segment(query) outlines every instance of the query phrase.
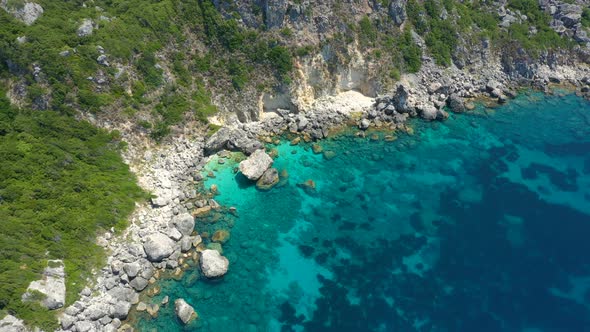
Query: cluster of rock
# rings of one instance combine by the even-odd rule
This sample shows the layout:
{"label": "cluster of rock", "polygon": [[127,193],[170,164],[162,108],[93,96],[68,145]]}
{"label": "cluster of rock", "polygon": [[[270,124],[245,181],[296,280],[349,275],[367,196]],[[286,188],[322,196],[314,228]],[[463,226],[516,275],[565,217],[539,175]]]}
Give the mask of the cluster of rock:
{"label": "cluster of rock", "polygon": [[[158,152],[148,151],[141,157],[146,163],[147,167],[134,169],[143,187],[152,191],[155,196],[150,204],[137,208],[131,218],[131,225],[121,237],[113,237],[110,231],[98,238],[98,243],[111,251],[108,263],[95,277],[95,283],[82,291],[79,300],[65,309],[60,318],[61,330],[66,331],[115,331],[125,328],[125,320],[134,306],[139,311],[145,311],[156,316],[161,305],[166,305],[168,301],[152,304],[140,302],[139,296],[140,292],[160,292],[155,283],[164,269],[173,270],[175,275],[180,275],[187,266],[186,261],[190,259],[197,260],[205,276],[219,277],[227,272],[229,261],[217,252],[211,253],[203,247],[201,237],[194,233],[195,219],[189,212],[201,208],[217,209],[220,205],[211,199],[199,199],[194,188],[195,180],[201,180],[199,173],[203,163],[203,146],[202,139],[193,140],[185,139],[164,144]],[[178,310],[181,321],[196,319],[196,314],[187,315],[188,307],[182,304]]]}

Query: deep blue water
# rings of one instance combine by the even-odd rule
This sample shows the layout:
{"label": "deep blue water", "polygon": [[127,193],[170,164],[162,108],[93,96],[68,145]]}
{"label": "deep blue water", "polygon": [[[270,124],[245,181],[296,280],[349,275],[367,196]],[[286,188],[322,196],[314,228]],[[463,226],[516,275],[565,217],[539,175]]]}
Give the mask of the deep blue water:
{"label": "deep blue water", "polygon": [[[313,153],[307,144],[270,146],[280,151],[274,166],[289,173],[278,188],[263,193],[234,173],[235,163],[209,163],[217,178],[207,180],[206,185],[218,184],[220,193],[217,199],[222,205],[237,207],[237,217],[224,211],[197,220],[197,231],[212,234],[217,229],[228,229],[232,236],[222,249],[230,261],[230,272],[221,280],[204,280],[196,267],[186,272],[182,279],[161,281],[162,293],[151,300],[156,302],[168,294],[172,303],[163,307],[157,320],[141,316],[137,325],[141,331],[190,331],[516,331],[590,331],[590,103],[572,95],[560,96],[525,94],[503,107],[455,115],[443,123],[414,122],[414,135],[397,133],[395,142],[356,138],[353,131],[319,143],[326,150],[336,153],[332,160]],[[184,329],[174,315],[173,300],[183,296],[199,313],[200,319]],[[310,178],[316,182],[316,190],[305,190],[296,185]]]}

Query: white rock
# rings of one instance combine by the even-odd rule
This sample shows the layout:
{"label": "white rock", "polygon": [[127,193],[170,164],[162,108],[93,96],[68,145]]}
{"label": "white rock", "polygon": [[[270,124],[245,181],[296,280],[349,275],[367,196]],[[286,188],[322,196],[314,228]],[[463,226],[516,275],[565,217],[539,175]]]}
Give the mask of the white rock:
{"label": "white rock", "polygon": [[216,250],[207,249],[202,252],[200,261],[202,270],[206,277],[212,278],[217,277],[223,276],[227,272],[229,265],[229,260],[223,256]]}
{"label": "white rock", "polygon": [[144,250],[149,260],[153,262],[159,262],[168,257],[174,252],[174,248],[175,242],[167,236],[160,233],[156,233],[148,236],[144,244]]}
{"label": "white rock", "polygon": [[1,320],[0,321],[0,332],[24,332],[29,331],[25,326],[23,321],[11,315],[7,315]]}
{"label": "white rock", "polygon": [[259,179],[266,170],[272,165],[273,161],[272,159],[264,150],[260,149],[251,154],[247,159],[239,163],[239,168],[243,175],[249,179],[254,181]]}
{"label": "white rock", "polygon": [[195,225],[195,221],[192,215],[191,215],[187,213],[182,213],[175,217],[174,216],[173,222],[176,228],[183,235],[189,235],[193,232]]}
{"label": "white rock", "polygon": [[178,299],[174,301],[175,305],[175,313],[184,324],[188,324],[193,319],[197,318],[197,315],[193,307],[188,304],[184,299]]}
{"label": "white rock", "polygon": [[82,23],[77,30],[77,35],[80,37],[84,37],[88,36],[92,34],[94,29],[93,22],[92,20],[88,19],[84,19]]}
{"label": "white rock", "polygon": [[0,7],[17,19],[21,21],[27,25],[31,25],[43,14],[44,10],[39,4],[30,2],[25,2],[23,6],[9,5],[9,0],[0,0]]}
{"label": "white rock", "polygon": [[32,299],[33,291],[39,292],[45,295],[45,297],[41,302],[42,305],[51,310],[63,307],[65,300],[66,289],[65,284],[65,275],[63,263],[61,260],[50,260],[43,273],[43,279],[31,282],[26,291],[22,296],[22,301],[28,301]]}

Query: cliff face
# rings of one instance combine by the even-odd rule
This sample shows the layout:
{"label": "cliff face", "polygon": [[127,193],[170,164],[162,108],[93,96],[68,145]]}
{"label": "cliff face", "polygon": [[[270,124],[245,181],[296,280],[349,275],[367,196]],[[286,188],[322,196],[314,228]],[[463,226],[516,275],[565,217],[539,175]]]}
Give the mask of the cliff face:
{"label": "cliff face", "polygon": [[[394,91],[403,74],[418,72],[423,64],[485,73],[489,68],[499,68],[513,80],[534,78],[540,66],[571,65],[589,60],[590,1],[524,0],[505,0],[485,2],[398,0],[313,1],[307,0],[176,1],[170,0],[148,5],[136,0],[123,4],[96,0],[93,7],[67,3],[63,8],[51,2],[43,1],[23,7],[3,1],[1,17],[8,30],[0,36],[4,51],[0,52],[4,89],[14,104],[24,108],[50,109],[81,114],[99,124],[141,137],[159,139],[192,120],[219,125],[234,121],[247,122],[260,120],[264,113],[284,109],[296,112],[308,110],[319,97],[354,90],[371,97]],[[19,9],[38,8],[35,21],[27,21],[30,27],[23,26]],[[69,12],[70,18],[61,28],[53,23],[61,14],[60,10]],[[215,118],[210,118],[216,108],[220,111]],[[47,26],[47,34],[40,33]]]}

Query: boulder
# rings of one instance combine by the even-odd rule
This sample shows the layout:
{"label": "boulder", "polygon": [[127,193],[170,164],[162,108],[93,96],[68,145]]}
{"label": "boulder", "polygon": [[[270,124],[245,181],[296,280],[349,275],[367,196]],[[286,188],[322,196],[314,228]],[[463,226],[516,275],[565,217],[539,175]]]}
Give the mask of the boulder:
{"label": "boulder", "polygon": [[188,213],[182,213],[173,218],[173,222],[176,228],[182,235],[189,236],[193,232],[195,225],[195,221],[193,217],[193,216]]}
{"label": "boulder", "polygon": [[175,242],[167,236],[160,233],[149,235],[143,245],[146,254],[148,259],[152,262],[159,262],[166,258],[170,256],[174,251]]}
{"label": "boulder", "polygon": [[22,301],[29,301],[35,299],[34,293],[40,293],[44,295],[44,297],[41,301],[41,305],[50,310],[58,309],[64,306],[66,293],[65,280],[65,274],[63,262],[60,260],[50,260],[44,271],[42,280],[32,281],[26,291],[22,296]]}
{"label": "boulder", "polygon": [[279,181],[279,174],[277,169],[275,168],[269,168],[269,169],[265,171],[261,177],[257,180],[256,187],[261,190],[269,190],[276,185]]}
{"label": "boulder", "polygon": [[225,257],[221,255],[218,251],[214,250],[207,249],[202,252],[200,262],[201,268],[205,276],[209,278],[213,278],[223,276],[227,272],[229,265],[229,260]]}
{"label": "boulder", "polygon": [[447,104],[451,111],[458,113],[464,112],[466,110],[465,105],[463,98],[456,94],[451,94],[447,100]]}
{"label": "boulder", "polygon": [[131,278],[135,278],[141,269],[141,267],[139,263],[137,262],[131,262],[133,263],[128,263],[123,266],[123,269],[127,276]]}
{"label": "boulder", "polygon": [[368,129],[370,125],[370,121],[367,119],[363,119],[360,121],[359,128],[359,129],[364,130]]}
{"label": "boulder", "polygon": [[258,180],[271,165],[272,165],[273,161],[272,159],[264,150],[260,149],[251,154],[246,160],[242,161],[239,165],[239,169],[242,173],[245,176],[249,179],[254,181]]}
{"label": "boulder", "polygon": [[83,23],[78,27],[77,32],[78,37],[84,37],[89,36],[93,33],[94,27],[93,25],[93,21],[89,19],[85,19],[81,22]]}
{"label": "boulder", "polygon": [[198,318],[198,316],[193,307],[188,304],[184,299],[178,299],[174,301],[175,307],[175,312],[178,317],[182,322],[183,324],[187,324],[189,323],[193,320]]}
{"label": "boulder", "polygon": [[249,138],[243,129],[223,127],[210,137],[205,146],[205,154],[210,155],[216,153],[221,150],[225,149],[241,151],[246,154],[250,154],[263,147],[259,141]]}
{"label": "boulder", "polygon": [[127,302],[119,302],[114,305],[110,307],[110,316],[114,318],[125,319],[126,319],[130,310],[131,306],[131,304]]}
{"label": "boulder", "polygon": [[138,276],[129,282],[129,285],[134,289],[137,291],[141,291],[146,288],[148,284],[148,280],[140,276]]}

